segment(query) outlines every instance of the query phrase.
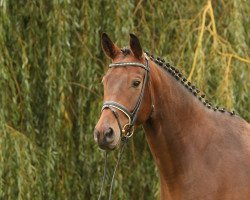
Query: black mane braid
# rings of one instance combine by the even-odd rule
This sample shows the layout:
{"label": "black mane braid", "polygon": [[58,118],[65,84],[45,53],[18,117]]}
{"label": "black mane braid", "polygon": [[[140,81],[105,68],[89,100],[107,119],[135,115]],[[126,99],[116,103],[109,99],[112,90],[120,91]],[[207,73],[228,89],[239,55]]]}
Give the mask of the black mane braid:
{"label": "black mane braid", "polygon": [[159,57],[155,57],[155,56],[146,52],[147,56],[154,62],[159,66],[165,70],[170,74],[178,81],[187,89],[197,98],[202,102],[204,106],[205,106],[209,109],[213,109],[214,111],[218,111],[217,110],[223,113],[227,112],[231,114],[231,115],[235,115],[235,112],[233,111],[228,111],[224,108],[220,108],[217,106],[213,106],[212,103],[205,99],[205,94],[200,94],[199,96],[200,90],[196,88],[197,87],[190,82],[186,80],[188,79],[178,70],[178,69],[167,62],[165,62],[165,60]]}

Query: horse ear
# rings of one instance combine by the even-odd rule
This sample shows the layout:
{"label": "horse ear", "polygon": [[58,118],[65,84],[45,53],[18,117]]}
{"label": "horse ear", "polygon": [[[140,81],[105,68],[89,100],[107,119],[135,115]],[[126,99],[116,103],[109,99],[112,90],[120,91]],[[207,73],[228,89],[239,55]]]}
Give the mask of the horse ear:
{"label": "horse ear", "polygon": [[112,59],[114,59],[117,54],[119,50],[119,48],[114,44],[106,33],[102,33],[101,40],[102,47],[107,56],[111,58]]}
{"label": "horse ear", "polygon": [[130,33],[130,47],[135,57],[139,59],[142,57],[142,52],[143,54],[142,50],[141,45],[138,38],[133,34]]}

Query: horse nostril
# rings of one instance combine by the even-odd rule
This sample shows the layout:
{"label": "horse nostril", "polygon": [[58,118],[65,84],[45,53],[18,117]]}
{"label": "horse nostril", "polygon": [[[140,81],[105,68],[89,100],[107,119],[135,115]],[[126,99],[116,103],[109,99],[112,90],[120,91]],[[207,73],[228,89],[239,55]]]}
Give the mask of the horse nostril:
{"label": "horse nostril", "polygon": [[99,131],[95,129],[94,132],[94,139],[97,143],[100,137],[100,132]]}
{"label": "horse nostril", "polygon": [[108,128],[106,132],[104,133],[105,137],[111,138],[112,136],[113,138],[114,132],[112,128]]}

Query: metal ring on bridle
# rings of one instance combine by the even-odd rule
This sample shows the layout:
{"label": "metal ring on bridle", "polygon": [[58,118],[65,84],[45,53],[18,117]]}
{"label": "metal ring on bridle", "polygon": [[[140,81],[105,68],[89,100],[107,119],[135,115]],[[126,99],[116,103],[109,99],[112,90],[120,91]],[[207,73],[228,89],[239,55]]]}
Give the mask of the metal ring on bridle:
{"label": "metal ring on bridle", "polygon": [[128,123],[129,124],[125,124],[122,130],[122,135],[127,138],[129,138],[133,135],[134,131],[134,126],[132,126]]}

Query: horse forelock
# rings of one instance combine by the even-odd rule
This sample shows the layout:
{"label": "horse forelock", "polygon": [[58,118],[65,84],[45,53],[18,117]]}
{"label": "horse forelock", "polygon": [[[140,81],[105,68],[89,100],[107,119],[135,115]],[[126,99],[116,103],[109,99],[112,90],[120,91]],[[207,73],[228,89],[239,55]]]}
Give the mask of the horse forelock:
{"label": "horse forelock", "polygon": [[131,50],[127,47],[124,47],[121,49],[121,53],[122,52],[124,56],[131,54]]}

